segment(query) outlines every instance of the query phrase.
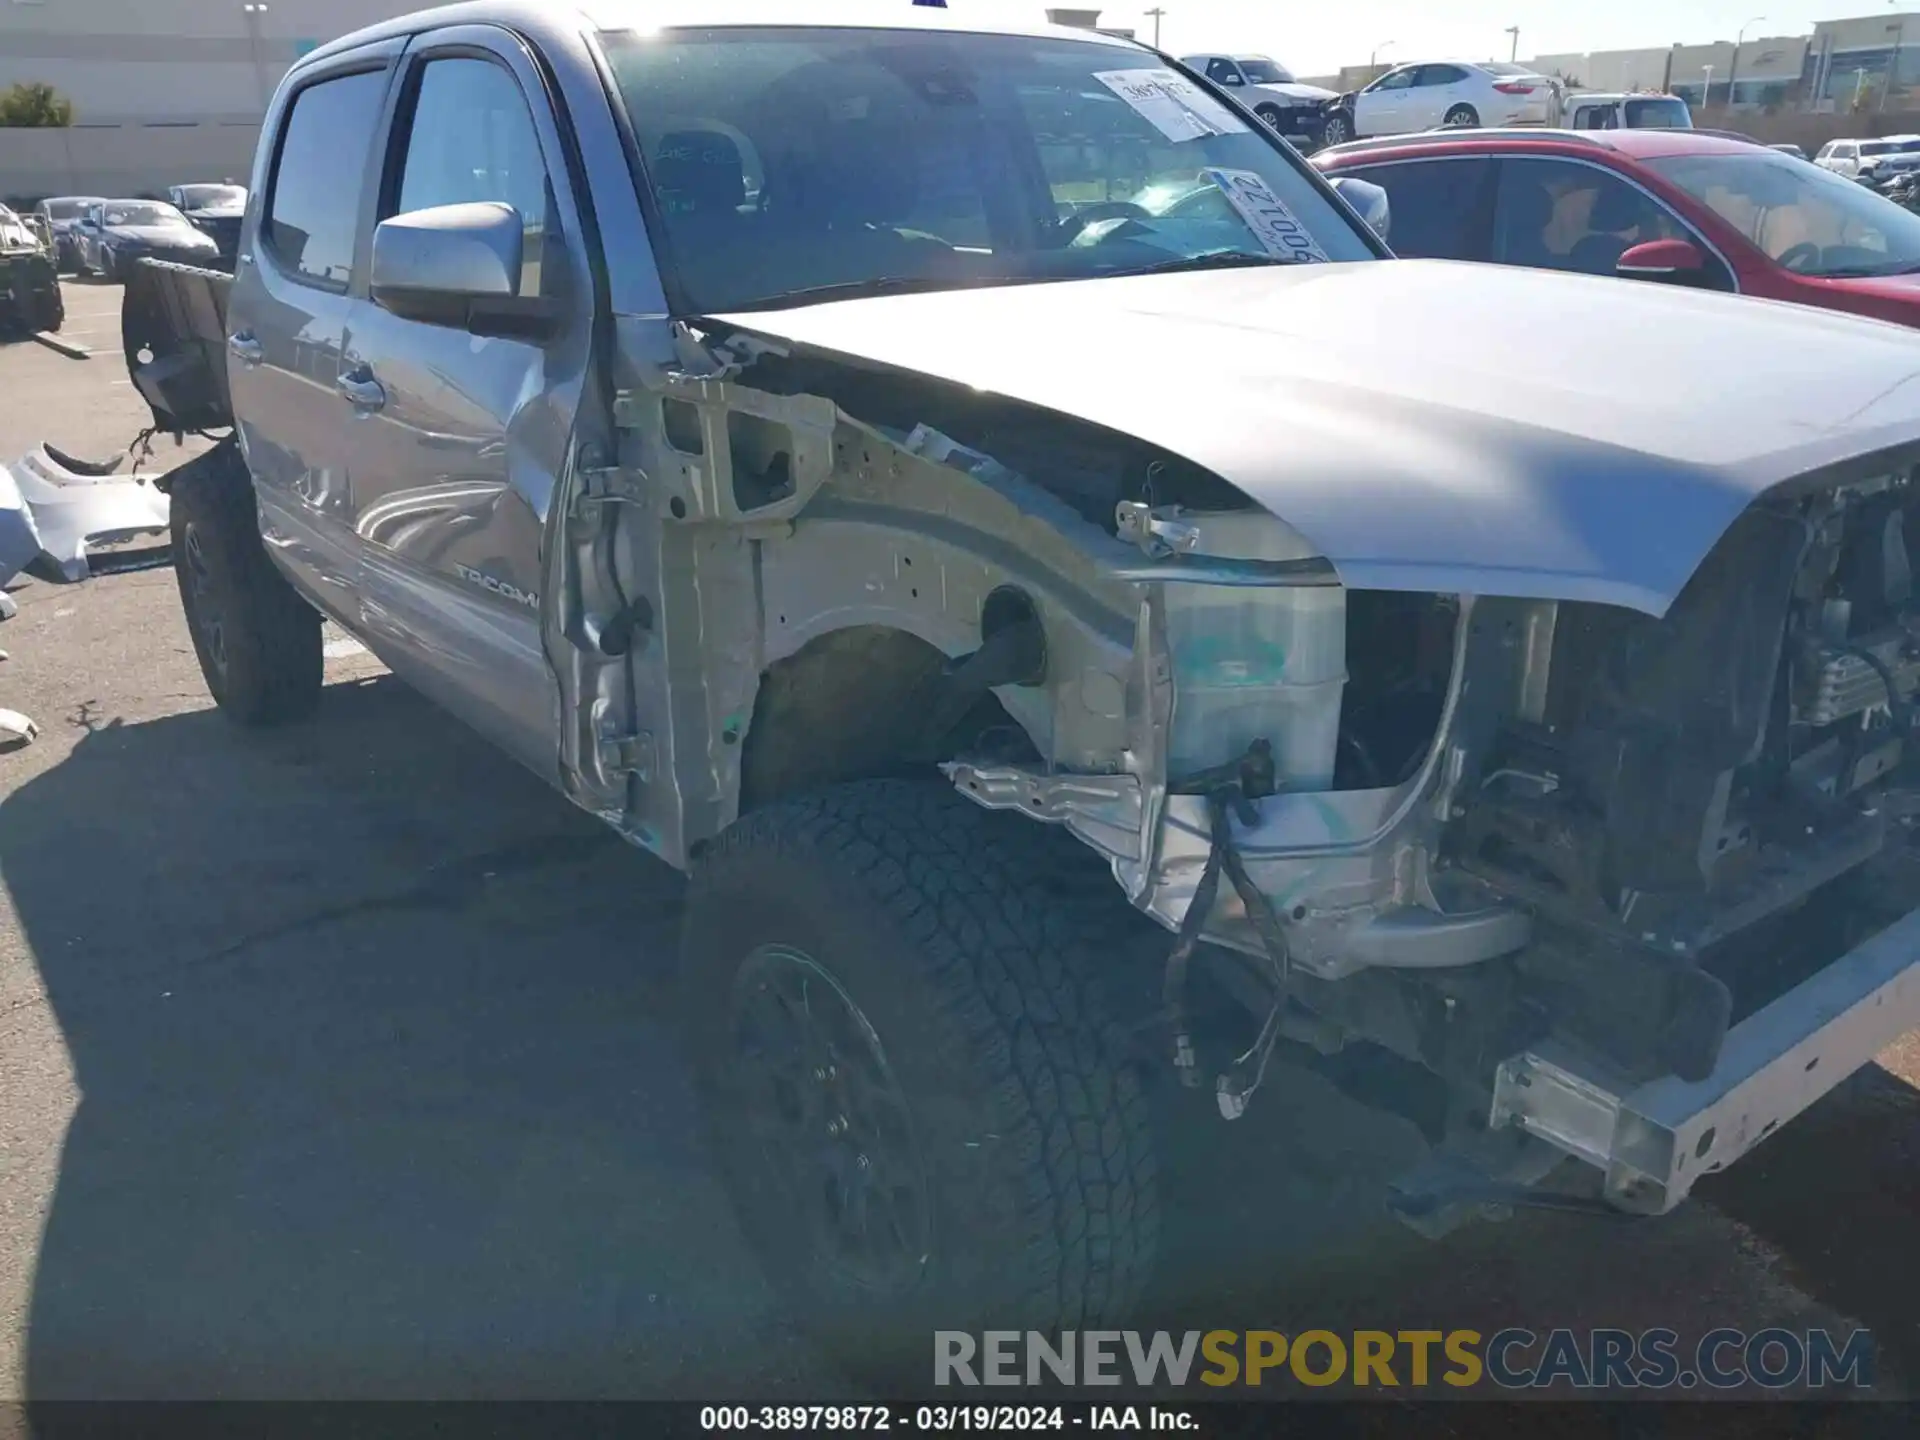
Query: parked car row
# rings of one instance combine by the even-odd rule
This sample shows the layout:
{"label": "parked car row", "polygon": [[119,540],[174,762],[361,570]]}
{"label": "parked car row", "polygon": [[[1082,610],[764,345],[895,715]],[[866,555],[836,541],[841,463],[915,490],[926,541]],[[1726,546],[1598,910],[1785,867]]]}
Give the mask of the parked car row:
{"label": "parked car row", "polygon": [[1869,139],[1851,139],[1831,141],[1815,154],[1814,164],[1883,191],[1894,181],[1920,168],[1920,135],[1896,135]]}
{"label": "parked car row", "polygon": [[54,236],[55,261],[62,272],[122,278],[125,266],[143,257],[230,268],[234,261],[247,193],[241,186],[225,183],[176,185],[168,188],[167,198],[110,199],[96,196],[63,196],[44,199],[34,209]]}
{"label": "parked car row", "polygon": [[[1212,52],[1181,56],[1181,65],[1227,90],[1298,147],[1308,151],[1354,139],[1437,128],[1558,124],[1566,98],[1563,83],[1521,65],[1503,62],[1419,62],[1395,66],[1358,91],[1342,94],[1298,81],[1285,66],[1266,55]],[[1690,124],[1685,104],[1672,96],[1582,96],[1583,128],[1652,124]]]}
{"label": "parked car row", "polygon": [[1463,260],[1651,280],[1789,301],[1920,326],[1920,217],[1839,174],[1761,145],[1698,131],[1654,130],[1591,132],[1506,130],[1423,135],[1338,146],[1313,157],[1323,174],[1368,180],[1388,194],[1390,244],[1399,256]]}

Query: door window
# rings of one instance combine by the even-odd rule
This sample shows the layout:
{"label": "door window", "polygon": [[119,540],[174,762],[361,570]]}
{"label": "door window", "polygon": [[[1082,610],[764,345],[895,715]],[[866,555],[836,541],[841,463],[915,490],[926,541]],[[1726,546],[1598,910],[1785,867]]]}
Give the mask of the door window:
{"label": "door window", "polygon": [[261,231],[265,249],[285,268],[306,282],[344,291],[352,270],[362,188],[386,86],[385,70],[354,72],[306,86],[295,95],[282,130]]}
{"label": "door window", "polygon": [[1220,84],[1238,86],[1244,83],[1243,78],[1237,66],[1230,60],[1222,58],[1210,60],[1206,68],[1208,78]]}
{"label": "door window", "polygon": [[1429,64],[1420,67],[1418,78],[1415,83],[1421,88],[1444,86],[1458,83],[1466,78],[1465,72],[1458,66]]}
{"label": "door window", "polygon": [[1494,259],[1501,263],[1598,275],[1613,275],[1620,255],[1633,245],[1663,239],[1697,240],[1662,204],[1615,174],[1591,165],[1548,159],[1522,159],[1502,163],[1496,210]]}
{"label": "door window", "polygon": [[1389,196],[1391,221],[1390,244],[1396,255],[1407,258],[1482,260],[1488,259],[1489,207],[1493,162],[1482,157],[1371,166],[1334,172],[1354,175],[1381,186]]}
{"label": "door window", "polygon": [[520,295],[533,296],[542,293],[542,253],[549,222],[547,175],[531,113],[514,76],[499,63],[463,56],[428,60],[420,71],[405,145],[382,217],[446,205],[492,201],[511,205],[521,218],[524,236]]}
{"label": "door window", "polygon": [[1405,90],[1413,85],[1419,72],[1418,67],[1409,67],[1392,73],[1383,77],[1367,88],[1370,92],[1377,93]]}

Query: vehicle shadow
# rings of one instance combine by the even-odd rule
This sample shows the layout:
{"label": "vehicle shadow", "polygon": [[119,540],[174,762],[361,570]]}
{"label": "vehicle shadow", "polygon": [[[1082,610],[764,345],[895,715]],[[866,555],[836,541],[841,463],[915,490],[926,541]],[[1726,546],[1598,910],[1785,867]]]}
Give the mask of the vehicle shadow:
{"label": "vehicle shadow", "polygon": [[[241,733],[207,710],[127,726],[65,716],[84,733],[68,757],[0,802],[0,864],[77,1086],[33,1280],[23,1367],[26,1398],[786,1398],[816,1402],[853,1393],[799,1339],[744,1250],[701,1145],[669,1007],[678,877],[631,850],[391,678],[329,688],[316,722],[277,733]],[[1531,1212],[1430,1245],[1384,1216],[1384,1182],[1417,1156],[1410,1128],[1342,1101],[1322,1080],[1278,1065],[1244,1121],[1221,1124],[1206,1093],[1166,1093],[1165,1259],[1144,1327],[1399,1327],[1755,1324],[1747,1291],[1730,1291],[1725,1226],[1703,1205],[1647,1226]],[[1876,1329],[1889,1356],[1910,1364],[1920,1096],[1876,1069],[1863,1082],[1871,1103],[1836,1096],[1701,1194],[1773,1241],[1818,1293]],[[21,1104],[53,1104],[60,1078],[42,1076]],[[0,999],[10,1025],[38,1018]]]}
{"label": "vehicle shadow", "polygon": [[0,804],[0,862],[78,1086],[33,1281],[23,1367],[27,1399],[651,1396],[823,1392],[810,1358],[768,1318],[770,1303],[704,1163],[667,1007],[678,877],[619,842],[390,678],[329,689],[316,723],[274,734],[242,734],[208,710],[122,727],[69,716],[87,731],[69,757]]}

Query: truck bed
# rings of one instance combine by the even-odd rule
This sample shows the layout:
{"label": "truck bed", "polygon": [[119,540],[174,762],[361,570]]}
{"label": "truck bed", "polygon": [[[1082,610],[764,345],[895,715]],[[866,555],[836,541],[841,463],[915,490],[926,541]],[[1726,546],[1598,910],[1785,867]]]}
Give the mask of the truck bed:
{"label": "truck bed", "polygon": [[156,428],[174,434],[228,428],[234,424],[226,370],[226,315],[233,277],[223,272],[144,259],[127,271],[122,306],[122,340],[130,379],[151,410]]}

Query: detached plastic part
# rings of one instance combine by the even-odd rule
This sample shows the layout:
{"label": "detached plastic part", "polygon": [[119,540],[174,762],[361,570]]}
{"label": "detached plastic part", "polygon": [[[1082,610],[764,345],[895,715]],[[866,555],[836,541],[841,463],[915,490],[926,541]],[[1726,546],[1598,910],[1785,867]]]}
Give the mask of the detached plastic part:
{"label": "detached plastic part", "polygon": [[[48,578],[77,583],[104,569],[136,568],[165,560],[171,503],[150,475],[98,473],[103,467],[84,461],[75,469],[71,459],[43,445],[9,466],[0,466],[0,584],[39,559]],[[104,544],[145,536],[162,537],[158,544],[104,564],[90,560],[90,550]]]}
{"label": "detached plastic part", "polygon": [[37,738],[38,727],[30,718],[20,712],[8,709],[0,709],[0,752],[8,751],[22,747]]}

